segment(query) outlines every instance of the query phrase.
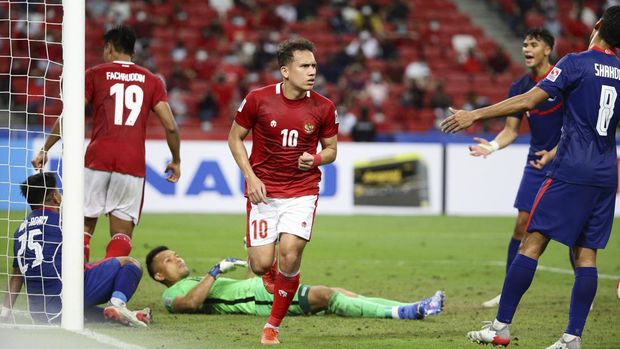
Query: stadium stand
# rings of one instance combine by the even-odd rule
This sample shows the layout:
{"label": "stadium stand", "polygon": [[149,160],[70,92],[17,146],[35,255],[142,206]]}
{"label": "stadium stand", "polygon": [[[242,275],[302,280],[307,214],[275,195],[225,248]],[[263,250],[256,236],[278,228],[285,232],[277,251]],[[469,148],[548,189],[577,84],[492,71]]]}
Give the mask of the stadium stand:
{"label": "stadium stand", "polygon": [[[166,81],[172,107],[185,139],[225,139],[235,110],[243,96],[253,88],[280,80],[274,53],[278,42],[289,37],[302,36],[316,43],[320,76],[315,87],[318,92],[328,95],[342,110],[357,116],[361,107],[369,109],[379,134],[431,131],[443,116],[446,108],[432,108],[431,102],[438,93],[437,86],[442,85],[441,98],[445,96],[458,108],[465,106],[469,95],[476,95],[479,103],[491,103],[504,98],[510,82],[523,73],[521,62],[514,62],[500,50],[500,46],[477,27],[450,0],[377,0],[373,1],[351,0],[290,0],[218,1],[186,0],[182,1],[148,0],[123,1],[87,0],[86,67],[101,63],[101,38],[105,29],[122,22],[134,27],[139,39],[135,61],[161,75]],[[520,1],[486,0],[500,11],[517,34],[525,27],[559,25],[561,35],[557,45],[558,56],[584,48],[584,31],[589,25],[575,18],[588,19],[590,11],[597,15],[603,7],[596,1],[533,1]],[[59,111],[62,107],[60,100],[47,97],[57,97],[59,86],[47,85],[44,91],[37,82],[41,72],[14,58],[13,65],[2,59],[0,71],[11,71],[13,78],[0,74],[0,88],[5,89],[10,85],[12,92],[39,96],[28,100],[18,97],[10,101],[26,112]],[[50,45],[35,47],[37,41],[13,40],[0,43],[0,54],[18,56],[20,52],[39,52],[55,61],[61,61],[61,50]],[[13,22],[13,28],[0,27],[2,37],[33,38],[33,33]],[[23,3],[10,9],[11,16],[17,17],[44,5]],[[60,30],[49,23],[38,35],[60,35]],[[501,128],[501,122],[474,129],[469,132],[496,131]],[[153,139],[163,137],[158,128],[149,128],[148,135]],[[40,13],[59,19],[62,13],[38,9]],[[60,69],[52,66],[42,73],[58,76]],[[0,6],[3,15],[9,15],[7,4]]]}

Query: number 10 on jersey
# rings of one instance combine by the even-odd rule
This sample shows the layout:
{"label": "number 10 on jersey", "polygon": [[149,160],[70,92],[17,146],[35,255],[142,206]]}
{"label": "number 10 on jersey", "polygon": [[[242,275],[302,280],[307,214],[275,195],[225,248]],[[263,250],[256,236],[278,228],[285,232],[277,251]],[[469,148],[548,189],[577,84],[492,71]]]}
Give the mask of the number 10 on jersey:
{"label": "number 10 on jersey", "polygon": [[124,125],[133,127],[141,111],[144,97],[144,93],[141,87],[137,85],[130,85],[125,88],[125,85],[121,83],[117,83],[110,87],[110,96],[115,96],[115,102],[114,125],[123,125],[123,117],[125,109],[126,108],[130,110],[128,117]]}

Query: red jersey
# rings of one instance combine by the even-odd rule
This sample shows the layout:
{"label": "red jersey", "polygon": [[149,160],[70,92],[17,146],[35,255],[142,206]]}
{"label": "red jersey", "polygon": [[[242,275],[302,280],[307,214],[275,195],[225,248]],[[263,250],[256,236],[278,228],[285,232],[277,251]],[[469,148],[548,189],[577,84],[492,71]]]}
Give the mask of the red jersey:
{"label": "red jersey", "polygon": [[235,118],[236,123],[245,128],[252,130],[253,142],[251,154],[249,161],[257,177],[265,184],[268,197],[283,198],[318,194],[321,172],[317,167],[307,171],[298,170],[298,158],[305,152],[315,155],[320,138],[333,138],[338,132],[338,123],[335,105],[330,100],[313,91],[308,91],[305,98],[297,100],[288,100],[281,91],[281,83],[254,90],[248,94],[239,108]]}
{"label": "red jersey", "polygon": [[145,177],[145,143],[147,120],[151,110],[161,101],[167,101],[167,94],[162,80],[146,69],[130,62],[115,61],[96,66],[87,70],[85,78],[85,91],[86,99],[93,109],[93,127],[92,136],[85,155],[85,166],[90,169],[121,173],[139,177]]}

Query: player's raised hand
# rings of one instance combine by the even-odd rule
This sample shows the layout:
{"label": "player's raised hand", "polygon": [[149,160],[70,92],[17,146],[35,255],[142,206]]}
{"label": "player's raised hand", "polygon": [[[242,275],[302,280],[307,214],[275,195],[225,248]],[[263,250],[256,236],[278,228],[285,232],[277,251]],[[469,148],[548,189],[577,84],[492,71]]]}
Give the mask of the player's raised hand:
{"label": "player's raised hand", "polygon": [[539,170],[540,170],[547,164],[551,162],[555,154],[546,150],[542,150],[535,153],[535,155],[539,156],[539,158],[535,160],[530,160],[529,164],[533,167]]}
{"label": "player's raised hand", "polygon": [[248,197],[253,204],[258,204],[262,202],[264,203],[266,198],[266,188],[263,182],[255,175],[250,175],[246,180],[247,193]]}
{"label": "player's raised hand", "polygon": [[470,155],[477,157],[482,156],[484,159],[498,149],[497,143],[493,144],[493,142],[489,142],[485,139],[477,137],[474,137],[474,139],[478,144],[470,146],[469,145]]}
{"label": "player's raised hand", "polygon": [[313,155],[308,153],[309,152],[304,152],[298,159],[298,168],[303,171],[307,171],[312,168],[317,166],[313,166],[314,164],[315,159]]}
{"label": "player's raised hand", "polygon": [[47,153],[45,150],[41,149],[37,155],[31,162],[31,163],[36,170],[42,170],[44,165],[46,164],[48,159],[47,157]]}
{"label": "player's raised hand", "polygon": [[248,266],[247,261],[235,258],[227,258],[212,267],[208,274],[215,278],[217,278],[221,274],[226,273],[233,270],[238,266],[247,267]]}
{"label": "player's raised hand", "polygon": [[172,161],[168,163],[164,172],[167,173],[167,172],[171,172],[166,179],[168,181],[173,183],[177,183],[179,179],[181,174],[180,167],[180,163],[174,162]]}
{"label": "player's raised hand", "polygon": [[469,127],[473,124],[474,120],[475,113],[462,110],[457,110],[453,108],[449,108],[449,110],[452,114],[452,115],[443,120],[440,125],[442,132],[447,133],[455,133],[465,129]]}

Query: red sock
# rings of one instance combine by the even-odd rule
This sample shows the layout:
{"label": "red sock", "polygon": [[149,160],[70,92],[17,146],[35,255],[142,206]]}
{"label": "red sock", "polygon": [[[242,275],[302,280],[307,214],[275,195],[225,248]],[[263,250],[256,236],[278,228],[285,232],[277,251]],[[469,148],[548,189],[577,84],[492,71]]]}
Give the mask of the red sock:
{"label": "red sock", "polygon": [[83,239],[84,237],[84,262],[87,263],[89,262],[90,250],[90,246],[89,244],[92,237],[92,235],[88,233],[84,232]]}
{"label": "red sock", "polygon": [[111,239],[107,246],[106,250],[106,254],[105,258],[127,256],[130,254],[132,248],[131,239],[128,235],[121,233],[116,233]]}
{"label": "red sock", "polygon": [[276,277],[274,297],[274,301],[268,323],[275,327],[279,327],[280,324],[285,316],[299,286],[300,274],[290,277],[285,276],[280,272],[278,272]]}

